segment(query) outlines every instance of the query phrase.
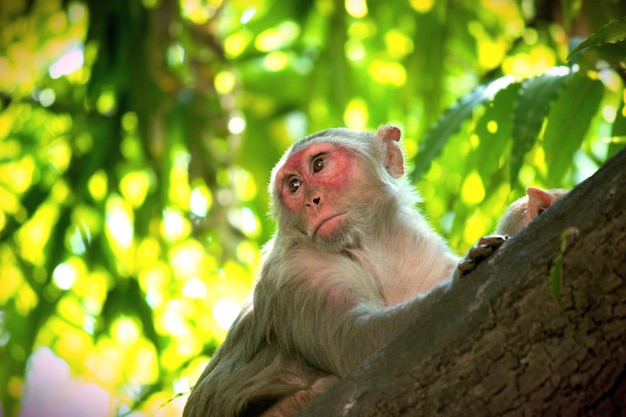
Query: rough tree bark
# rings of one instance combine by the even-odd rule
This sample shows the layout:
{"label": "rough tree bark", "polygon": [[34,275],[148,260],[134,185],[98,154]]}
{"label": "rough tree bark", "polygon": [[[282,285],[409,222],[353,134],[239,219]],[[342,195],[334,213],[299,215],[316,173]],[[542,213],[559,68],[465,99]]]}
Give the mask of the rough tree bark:
{"label": "rough tree bark", "polygon": [[[301,416],[612,416],[626,416],[626,149],[607,162],[593,177],[581,184],[498,250],[474,271],[452,287],[442,300],[427,311],[388,345],[370,358],[329,392],[315,401]],[[550,268],[562,265],[561,282],[557,289],[561,299],[559,304],[550,290]]]}

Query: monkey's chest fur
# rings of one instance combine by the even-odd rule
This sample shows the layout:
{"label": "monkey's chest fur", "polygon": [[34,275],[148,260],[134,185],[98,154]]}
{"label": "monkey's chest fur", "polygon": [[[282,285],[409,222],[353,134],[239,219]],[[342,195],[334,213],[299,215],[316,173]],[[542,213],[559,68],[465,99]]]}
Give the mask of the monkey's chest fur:
{"label": "monkey's chest fur", "polygon": [[425,293],[439,282],[451,276],[459,259],[452,254],[442,257],[441,247],[429,240],[411,239],[411,242],[396,242],[383,248],[378,247],[378,245],[372,247],[367,245],[363,248],[348,250],[352,259],[359,264],[364,271],[374,279],[385,305],[392,305],[401,303],[413,298],[417,295]]}

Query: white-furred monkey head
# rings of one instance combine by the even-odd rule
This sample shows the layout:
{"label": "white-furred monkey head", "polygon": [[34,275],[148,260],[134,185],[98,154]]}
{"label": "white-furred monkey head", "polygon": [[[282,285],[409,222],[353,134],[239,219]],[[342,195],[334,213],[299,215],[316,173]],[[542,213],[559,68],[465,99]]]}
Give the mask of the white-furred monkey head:
{"label": "white-furred monkey head", "polygon": [[556,201],[563,197],[569,191],[564,189],[552,189],[546,190],[535,187],[528,187],[527,191],[527,195],[515,201],[508,207],[500,221],[497,228],[498,233],[509,235],[513,235],[519,232],[529,224]]}
{"label": "white-furred monkey head", "polygon": [[273,211],[278,223],[278,235],[300,242],[310,241],[330,249],[340,249],[345,246],[356,245],[364,233],[372,233],[377,222],[375,217],[386,204],[393,204],[390,208],[397,211],[397,199],[416,198],[413,190],[407,190],[407,181],[398,179],[404,174],[404,159],[398,143],[401,133],[397,127],[385,125],[376,132],[358,132],[341,128],[328,129],[301,139],[288,149],[274,169],[270,186]]}

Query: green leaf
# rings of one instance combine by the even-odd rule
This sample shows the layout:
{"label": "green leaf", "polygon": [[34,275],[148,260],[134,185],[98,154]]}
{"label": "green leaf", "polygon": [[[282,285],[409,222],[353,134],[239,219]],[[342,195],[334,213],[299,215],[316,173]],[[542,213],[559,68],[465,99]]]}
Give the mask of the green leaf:
{"label": "green leaf", "polygon": [[613,156],[626,145],[626,103],[623,97],[618,110],[616,113],[615,119],[612,126],[611,135],[611,141],[608,150],[607,157],[611,157]]}
{"label": "green leaf", "polygon": [[543,122],[548,112],[551,103],[558,95],[561,90],[572,75],[571,71],[564,67],[558,67],[540,76],[525,80],[522,84],[518,100],[514,109],[512,134],[513,146],[511,156],[510,177],[511,185],[515,183],[525,155],[533,146],[539,136]]}
{"label": "green leaf", "polygon": [[116,286],[108,292],[101,314],[102,326],[98,331],[97,335],[107,332],[110,332],[111,326],[116,318],[122,316],[136,317],[142,325],[142,333],[144,337],[153,343],[156,350],[160,351],[161,345],[160,340],[155,327],[155,321],[154,312],[148,304],[145,295],[136,279],[132,278],[120,279],[119,277],[116,281]]}
{"label": "green leaf", "polygon": [[613,44],[626,39],[626,17],[624,17],[620,20],[614,20],[606,24],[596,31],[591,34],[591,35],[572,50],[568,56],[568,60],[582,50],[603,45],[608,43]]}
{"label": "green leaf", "polygon": [[573,0],[561,0],[561,10],[563,17],[565,27],[569,29],[571,27],[571,23],[574,17],[576,17],[580,13],[581,5],[582,7],[581,1]]}
{"label": "green leaf", "polygon": [[611,132],[611,136],[626,136],[626,103],[623,97],[620,106],[616,114],[615,119],[613,123]]}
{"label": "green leaf", "polygon": [[591,79],[584,75],[576,75],[569,82],[553,105],[547,123],[543,138],[546,162],[549,170],[548,177],[556,184],[560,184],[567,170],[571,165],[573,156],[580,146],[589,128],[592,119],[596,113],[602,99],[604,89],[602,82],[596,79]]}
{"label": "green leaf", "polygon": [[568,247],[579,234],[579,229],[572,227],[570,227],[562,231],[560,238],[559,252],[553,260],[550,267],[549,288],[550,293],[557,303],[561,304],[561,292],[563,265],[563,258]]}
{"label": "green leaf", "polygon": [[436,124],[426,135],[424,142],[419,148],[415,162],[415,167],[411,177],[413,181],[418,181],[427,170],[433,160],[439,156],[450,137],[458,131],[463,122],[470,118],[475,107],[487,101],[492,99],[497,92],[506,87],[512,82],[512,78],[508,77],[503,77],[493,81],[486,85],[480,86],[457,102],[453,107],[449,109],[441,116]]}
{"label": "green leaf", "polygon": [[554,259],[550,268],[549,289],[550,293],[552,297],[557,303],[561,304],[561,294],[560,290],[562,279],[562,269],[563,253],[559,253]]}
{"label": "green leaf", "polygon": [[521,85],[518,83],[513,83],[498,92],[481,118],[477,121],[475,131],[479,139],[479,143],[476,149],[469,155],[466,165],[469,169],[476,169],[482,179],[484,184],[488,184],[493,173],[499,170],[500,159],[505,152],[510,143],[513,109],[517,99]]}

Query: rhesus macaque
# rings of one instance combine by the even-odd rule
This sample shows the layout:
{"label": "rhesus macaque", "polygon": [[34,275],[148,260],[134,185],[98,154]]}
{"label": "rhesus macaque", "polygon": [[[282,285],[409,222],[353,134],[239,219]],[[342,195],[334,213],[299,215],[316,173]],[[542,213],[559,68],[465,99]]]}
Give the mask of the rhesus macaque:
{"label": "rhesus macaque", "polygon": [[513,202],[507,209],[499,222],[496,233],[507,235],[513,235],[519,232],[555,202],[564,196],[569,191],[564,189],[554,189],[546,190],[530,186],[527,190],[527,195]]}
{"label": "rhesus macaque", "polygon": [[527,195],[513,202],[506,210],[499,222],[495,234],[484,237],[479,240],[477,244],[470,249],[464,259],[460,261],[457,272],[461,275],[468,273],[475,268],[478,263],[490,255],[490,254],[502,244],[496,239],[508,239],[508,237],[518,233],[556,201],[564,196],[569,191],[562,189],[554,189],[546,190],[535,187],[528,187],[527,191]]}
{"label": "rhesus macaque", "polygon": [[[375,133],[357,132],[345,129],[329,129],[301,139],[288,150],[274,169],[269,187],[277,228],[275,236],[264,248],[264,260],[252,294],[232,326],[227,337],[210,362],[190,394],[184,412],[187,417],[292,416],[387,342],[418,315],[419,311],[438,300],[462,274],[455,273],[459,259],[430,227],[415,206],[419,196],[404,176],[404,159],[398,143],[402,132],[394,126],[383,126]],[[496,237],[482,244],[499,246],[504,239]]]}

